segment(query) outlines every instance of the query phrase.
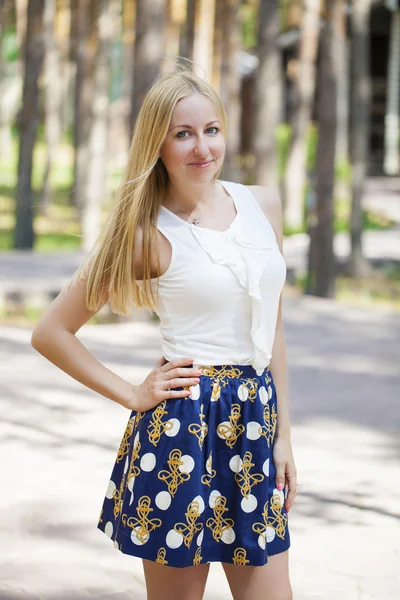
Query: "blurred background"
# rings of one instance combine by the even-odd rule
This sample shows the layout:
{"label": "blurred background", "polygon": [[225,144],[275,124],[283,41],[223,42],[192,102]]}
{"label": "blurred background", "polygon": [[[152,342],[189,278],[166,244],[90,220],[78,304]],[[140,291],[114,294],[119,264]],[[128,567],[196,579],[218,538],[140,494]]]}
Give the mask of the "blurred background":
{"label": "blurred background", "polygon": [[[227,155],[221,179],[278,187],[284,208],[284,254],[288,270],[283,297],[289,371],[292,439],[300,487],[291,516],[291,574],[295,600],[399,600],[400,507],[400,370],[400,0],[0,0],[0,369],[2,493],[0,497],[0,532],[4,554],[0,572],[0,599],[82,600],[88,598],[121,600],[146,598],[140,560],[118,554],[96,525],[115,455],[129,415],[120,406],[77,383],[30,347],[32,327],[84,259],[111,207],[125,165],[134,123],[146,91],[158,73],[171,70],[178,57],[191,59],[195,72],[218,89],[228,113]],[[125,317],[111,314],[106,305],[77,335],[101,363],[131,383],[141,383],[161,354],[157,317],[140,309]],[[212,564],[205,599],[220,600],[232,598],[220,565]]]}

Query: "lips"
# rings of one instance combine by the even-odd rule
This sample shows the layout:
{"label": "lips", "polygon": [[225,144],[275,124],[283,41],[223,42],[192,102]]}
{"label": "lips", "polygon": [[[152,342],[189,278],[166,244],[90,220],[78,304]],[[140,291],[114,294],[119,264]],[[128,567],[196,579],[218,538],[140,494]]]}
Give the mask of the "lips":
{"label": "lips", "polygon": [[208,160],[210,161],[204,161],[189,163],[189,165],[192,165],[199,166],[208,164],[212,162],[212,160]]}

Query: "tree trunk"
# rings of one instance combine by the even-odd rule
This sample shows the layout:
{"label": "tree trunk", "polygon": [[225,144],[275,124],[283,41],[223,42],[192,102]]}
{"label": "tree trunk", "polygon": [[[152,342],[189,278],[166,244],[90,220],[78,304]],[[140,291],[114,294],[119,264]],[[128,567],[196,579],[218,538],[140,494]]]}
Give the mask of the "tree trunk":
{"label": "tree trunk", "polygon": [[337,96],[338,80],[341,18],[344,10],[344,0],[326,0],[325,9],[325,24],[320,42],[318,124],[318,143],[316,157],[316,225],[310,242],[314,247],[311,251],[311,257],[315,260],[312,266],[314,273],[312,292],[318,296],[334,298],[335,294],[335,259],[333,245],[333,226],[334,222],[333,197],[335,166],[337,119]]}
{"label": "tree trunk", "polygon": [[221,60],[221,67],[220,94],[228,116],[227,125],[227,143],[223,171],[223,177],[228,180],[241,182],[240,147],[241,103],[241,80],[238,68],[238,53],[241,47],[241,35],[238,0],[221,0],[220,5],[223,9],[222,21]]}
{"label": "tree trunk", "polygon": [[72,201],[77,207],[81,217],[85,202],[85,193],[87,185],[88,143],[88,138],[91,121],[91,108],[94,97],[94,63],[96,48],[96,39],[94,27],[95,19],[95,0],[89,0],[89,6],[87,0],[74,0],[72,25],[71,29],[72,37],[72,49],[76,63],[75,94],[74,112],[75,116],[74,123],[74,144],[75,148],[74,161],[74,184],[72,192]]}
{"label": "tree trunk", "polygon": [[186,19],[181,28],[179,52],[180,56],[193,60],[194,45],[195,33],[195,10],[196,0],[186,0]]}
{"label": "tree trunk", "polygon": [[280,50],[277,43],[279,32],[279,8],[276,0],[261,0],[259,8],[259,19],[257,51],[259,62],[255,78],[254,99],[254,132],[253,136],[255,161],[255,184],[279,187],[276,137],[277,127],[281,118],[282,96],[282,70]]}
{"label": "tree trunk", "polygon": [[298,67],[296,79],[296,107],[293,119],[292,130],[292,135],[286,169],[284,187],[285,222],[290,228],[295,230],[301,227],[303,223],[304,207],[304,196],[306,181],[307,136],[312,113],[315,88],[315,66],[317,54],[319,35],[320,0],[305,0],[304,4],[299,51]]}
{"label": "tree trunk", "polygon": [[61,133],[61,111],[63,92],[63,82],[61,75],[60,52],[55,37],[56,0],[46,0],[44,13],[45,47],[44,73],[45,85],[45,116],[46,162],[42,189],[41,204],[41,210],[44,214],[51,201],[50,175],[52,164],[56,160],[57,150],[59,145]]}
{"label": "tree trunk", "polygon": [[352,199],[351,222],[351,252],[349,268],[351,276],[358,277],[366,270],[367,264],[363,257],[362,244],[363,215],[362,208],[362,199],[366,177],[369,141],[371,90],[370,76],[369,35],[369,27],[371,4],[371,0],[354,0],[351,16],[352,44],[351,59],[351,70],[352,74],[350,140],[350,151],[352,167]]}
{"label": "tree trunk", "polygon": [[195,35],[193,59],[195,63],[194,68],[194,72],[201,77],[205,78],[210,83],[212,83],[213,67],[213,42],[215,15],[215,0],[197,0],[196,5],[195,30]]}
{"label": "tree trunk", "polygon": [[400,173],[399,150],[400,126],[400,9],[392,13],[391,18],[392,18],[390,35],[387,92],[387,96],[385,120],[385,147],[384,170],[387,175],[396,175]]}
{"label": "tree trunk", "polygon": [[42,67],[44,54],[44,29],[43,24],[44,0],[29,0],[27,10],[27,17],[26,38],[24,46],[24,74],[22,107],[18,117],[19,141],[18,176],[16,195],[16,224],[14,232],[14,248],[32,249],[34,243],[33,214],[32,174],[33,152],[36,140],[36,134],[38,119],[38,78]]}
{"label": "tree trunk", "polygon": [[111,39],[113,33],[112,18],[109,8],[109,0],[97,0],[98,11],[97,26],[97,36],[98,40],[94,74],[94,97],[92,107],[92,113],[88,144],[87,185],[86,189],[83,222],[84,249],[89,251],[98,237],[101,220],[102,201],[106,193],[108,122],[110,71]]}
{"label": "tree trunk", "polygon": [[[347,15],[343,9],[339,31],[338,48],[338,78],[337,83],[338,87],[337,94],[337,120],[336,162],[345,165],[349,164],[349,127],[350,73],[349,63],[350,61],[350,45],[347,34]],[[346,202],[350,207],[350,187],[349,182],[337,178],[334,184],[334,197]]]}
{"label": "tree trunk", "polygon": [[159,74],[161,67],[161,62],[165,52],[165,46],[166,0],[136,0],[136,38],[134,52],[134,70],[131,121],[130,127],[132,131],[145,96],[155,77]]}

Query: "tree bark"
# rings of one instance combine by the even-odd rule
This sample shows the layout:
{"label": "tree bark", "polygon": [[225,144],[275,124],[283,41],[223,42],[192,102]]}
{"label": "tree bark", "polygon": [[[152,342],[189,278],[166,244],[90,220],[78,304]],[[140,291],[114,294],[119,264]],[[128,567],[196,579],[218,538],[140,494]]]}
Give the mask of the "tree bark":
{"label": "tree bark", "polygon": [[212,80],[213,72],[213,43],[215,15],[215,4],[216,0],[197,0],[196,5],[195,30],[194,53],[193,59],[195,63],[194,68],[194,72],[201,77],[205,78],[210,83],[215,84]]}
{"label": "tree bark", "polygon": [[98,9],[97,28],[97,36],[98,40],[94,74],[94,96],[92,107],[91,123],[88,140],[88,159],[87,170],[88,174],[86,188],[84,212],[82,226],[84,241],[84,249],[89,251],[98,237],[101,220],[102,201],[105,197],[106,192],[108,123],[111,41],[113,31],[112,24],[112,17],[109,10],[109,0],[97,0]]}
{"label": "tree bark", "polygon": [[239,2],[235,0],[223,0],[220,5],[223,9],[222,21],[222,27],[220,77],[220,94],[228,116],[227,123],[227,140],[223,171],[223,177],[228,180],[240,182],[242,178],[240,160],[240,138],[241,116],[241,80],[238,68],[237,56],[241,46],[239,8]]}
{"label": "tree bark", "polygon": [[292,126],[292,135],[286,169],[284,187],[285,222],[290,228],[295,230],[301,227],[303,223],[304,207],[304,195],[306,180],[307,136],[312,113],[315,88],[315,66],[318,48],[319,28],[320,0],[305,0],[304,5],[299,49],[298,68],[296,79],[296,106]]}
{"label": "tree bark", "polygon": [[180,40],[179,52],[180,56],[184,57],[190,60],[193,60],[194,47],[195,31],[195,10],[196,0],[186,0],[186,18],[184,23],[181,29]]}
{"label": "tree bark", "polygon": [[279,8],[276,0],[261,0],[259,8],[259,20],[257,53],[259,62],[255,78],[254,99],[254,128],[255,184],[278,187],[279,183],[277,154],[276,131],[281,118],[282,106],[282,70],[280,50],[277,43],[280,29],[279,22]]}
{"label": "tree bark", "polygon": [[29,0],[27,10],[26,40],[24,46],[24,75],[22,107],[18,117],[19,141],[18,176],[16,195],[16,224],[14,232],[14,248],[32,249],[34,244],[32,176],[33,152],[36,140],[36,135],[38,120],[38,79],[42,68],[44,53],[44,33],[43,16],[45,0]]}
{"label": "tree bark", "polygon": [[351,252],[349,268],[350,274],[355,277],[360,276],[367,269],[367,264],[363,257],[362,240],[363,221],[362,200],[366,176],[369,144],[371,92],[370,71],[370,47],[369,28],[371,5],[371,0],[354,0],[351,15],[352,45],[351,56],[351,70],[352,76],[350,138],[350,152],[352,168],[352,196],[351,219]]}
{"label": "tree bark", "polygon": [[339,61],[341,16],[344,10],[344,0],[326,0],[325,9],[325,23],[321,37],[320,45],[319,77],[318,128],[318,142],[316,160],[316,226],[310,242],[314,247],[311,251],[311,256],[314,260],[313,268],[314,272],[312,293],[318,296],[334,298],[335,294],[335,259],[333,245],[333,228],[334,222],[333,195],[335,172],[335,164],[337,124],[337,100]]}
{"label": "tree bark", "polygon": [[134,70],[133,85],[132,106],[130,128],[132,131],[145,96],[155,77],[159,74],[161,67],[161,62],[165,52],[165,48],[166,0],[136,0],[136,38],[134,52]]}
{"label": "tree bark", "polygon": [[387,84],[387,95],[385,121],[385,146],[384,169],[385,173],[389,175],[396,175],[400,172],[399,149],[400,125],[400,10],[395,10],[392,14],[389,49],[388,73]]}

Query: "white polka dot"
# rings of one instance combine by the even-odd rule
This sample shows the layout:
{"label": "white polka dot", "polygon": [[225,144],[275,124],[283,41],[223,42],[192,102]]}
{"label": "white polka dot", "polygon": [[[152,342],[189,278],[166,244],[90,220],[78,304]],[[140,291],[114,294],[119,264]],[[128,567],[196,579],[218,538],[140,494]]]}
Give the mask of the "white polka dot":
{"label": "white polka dot", "polygon": [[183,538],[181,534],[172,529],[168,533],[166,537],[166,543],[169,548],[174,549],[179,548],[183,542]]}
{"label": "white polka dot", "polygon": [[105,526],[104,532],[105,532],[108,537],[111,538],[113,533],[113,523],[110,521],[108,521]]}
{"label": "white polka dot", "polygon": [[233,528],[228,528],[222,533],[221,540],[226,544],[230,544],[234,542],[236,536],[234,531]]}
{"label": "white polka dot", "polygon": [[193,499],[193,503],[194,501],[198,502],[199,506],[199,512],[200,514],[204,511],[205,507],[204,501],[202,497],[199,495]]}
{"label": "white polka dot", "polygon": [[230,459],[229,464],[230,468],[233,472],[238,473],[241,471],[242,467],[242,460],[240,456],[241,455],[235,455]]}
{"label": "white polka dot", "polygon": [[266,388],[263,386],[262,385],[259,389],[259,395],[261,402],[263,405],[267,404],[268,400],[268,394]]}
{"label": "white polka dot", "polygon": [[140,463],[140,466],[143,471],[149,472],[153,470],[156,464],[156,457],[154,453],[147,453],[142,456]]}
{"label": "white polka dot", "polygon": [[156,495],[155,500],[156,506],[161,510],[167,510],[169,507],[171,503],[171,495],[166,491],[161,491]]}
{"label": "white polka dot", "polygon": [[212,472],[212,452],[211,452],[208,459],[207,458],[206,465],[206,469],[207,471],[211,476]]}
{"label": "white polka dot", "polygon": [[[226,439],[230,437],[232,435],[231,426],[229,422],[225,421],[226,422],[223,422],[218,425],[217,432],[218,436],[222,439]],[[222,427],[224,431],[224,434],[222,434],[218,429]]]}
{"label": "white polka dot", "polygon": [[110,479],[106,493],[106,498],[111,499],[113,498],[114,493],[116,489],[116,487],[115,483],[111,480]]}
{"label": "white polka dot", "polygon": [[271,399],[273,394],[273,391],[272,386],[268,386],[268,399]]}
{"label": "white polka dot", "polygon": [[114,547],[119,549],[119,546],[117,541],[115,539],[114,541]]}
{"label": "white polka dot", "polygon": [[128,456],[127,456],[125,461],[124,470],[124,474],[126,474],[128,467],[129,463]]}
{"label": "white polka dot", "polygon": [[129,490],[130,491],[132,492],[135,481],[135,477],[133,475],[128,481],[128,486],[127,486]]}
{"label": "white polka dot", "polygon": [[275,488],[273,492],[273,495],[278,495],[280,500],[280,504],[283,505],[284,503],[284,492],[282,489],[281,491],[276,488]]}
{"label": "white polka dot", "polygon": [[260,436],[259,430],[261,426],[260,426],[259,422],[251,421],[247,423],[247,430],[246,434],[248,439],[253,440],[257,440]]}
{"label": "white polka dot", "polygon": [[247,400],[249,395],[249,392],[246,386],[242,384],[238,387],[237,393],[239,398],[242,402],[243,402]]}
{"label": "white polka dot", "polygon": [[190,393],[189,398],[191,398],[193,400],[198,400],[200,396],[200,384],[196,384],[190,387]]}
{"label": "white polka dot", "polygon": [[197,546],[200,546],[202,543],[204,535],[204,529],[202,529],[202,530],[197,537],[196,544],[197,542]]}
{"label": "white polka dot", "polygon": [[256,508],[258,503],[257,499],[254,495],[250,494],[247,498],[245,497],[242,499],[241,504],[242,510],[247,513],[253,512]]}
{"label": "white polka dot", "polygon": [[134,445],[135,447],[138,442],[139,440],[139,432],[137,432],[134,439]]}
{"label": "white polka dot", "polygon": [[172,428],[165,429],[165,433],[168,437],[172,437],[176,436],[179,431],[180,427],[180,422],[179,420],[175,418],[171,418],[167,423],[171,423],[172,424]]}
{"label": "white polka dot", "polygon": [[210,493],[209,500],[209,505],[212,509],[214,508],[217,497],[221,496],[220,492],[218,490],[214,490]]}
{"label": "white polka dot", "polygon": [[184,455],[181,457],[181,461],[183,461],[183,464],[179,466],[179,470],[182,472],[189,473],[193,470],[195,464],[193,458],[189,455]]}
{"label": "white polka dot", "polygon": [[273,527],[267,526],[265,534],[267,539],[267,543],[272,542],[275,537],[275,531]]}
{"label": "white polka dot", "polygon": [[144,545],[148,540],[150,536],[149,532],[145,532],[141,526],[140,525],[132,529],[131,535],[131,539],[134,544],[139,545]]}
{"label": "white polka dot", "polygon": [[260,547],[264,550],[266,546],[266,540],[264,535],[259,535],[258,539],[258,543]]}
{"label": "white polka dot", "polygon": [[267,477],[269,476],[270,464],[270,460],[269,458],[265,460],[262,467],[263,472]]}

